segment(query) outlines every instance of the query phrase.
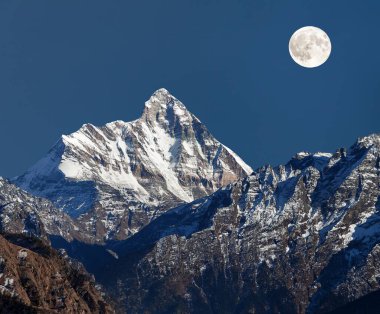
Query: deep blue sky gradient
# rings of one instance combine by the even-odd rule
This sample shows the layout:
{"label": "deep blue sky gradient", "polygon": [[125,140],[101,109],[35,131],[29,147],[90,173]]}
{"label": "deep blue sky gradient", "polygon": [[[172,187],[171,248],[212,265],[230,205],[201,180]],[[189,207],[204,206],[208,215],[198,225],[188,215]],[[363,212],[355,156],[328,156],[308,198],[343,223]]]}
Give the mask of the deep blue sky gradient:
{"label": "deep blue sky gradient", "polygon": [[[215,137],[234,150],[254,168],[266,163],[277,164],[286,162],[297,151],[332,151],[339,147],[351,145],[357,137],[380,131],[380,1],[376,0],[170,0],[85,1],[75,0],[57,1],[0,0],[0,175],[10,177],[20,174],[45,154],[61,134],[71,133],[87,122],[99,125],[118,119],[129,121],[139,117],[145,101],[157,88],[166,87],[206,124]],[[314,69],[301,68],[292,61],[288,52],[288,41],[294,30],[307,25],[318,26],[325,30],[332,40],[333,51],[329,60],[321,67]]]}

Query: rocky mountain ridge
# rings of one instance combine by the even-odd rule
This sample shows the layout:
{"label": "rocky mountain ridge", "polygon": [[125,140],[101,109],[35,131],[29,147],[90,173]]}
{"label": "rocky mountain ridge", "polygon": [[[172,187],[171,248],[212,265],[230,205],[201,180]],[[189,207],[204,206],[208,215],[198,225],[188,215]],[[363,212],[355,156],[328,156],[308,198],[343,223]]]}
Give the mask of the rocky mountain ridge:
{"label": "rocky mountain ridge", "polygon": [[339,149],[333,154],[299,153],[285,165],[276,167],[266,166],[259,169],[249,176],[225,187],[211,195],[167,211],[129,239],[114,244],[112,248],[118,255],[118,260],[102,269],[104,276],[99,275],[99,279],[112,291],[131,313],[163,313],[168,312],[204,313],[326,313],[380,288],[380,135],[376,134],[359,139],[349,150]]}
{"label": "rocky mountain ridge", "polygon": [[23,235],[3,234],[0,238],[0,313],[14,314],[27,313],[89,313],[108,314],[115,313],[111,306],[104,300],[103,293],[100,288],[96,286],[94,279],[84,270],[83,266],[72,260],[63,252],[57,252],[37,238]]}
{"label": "rocky mountain ridge", "polygon": [[200,120],[188,111],[185,106],[164,88],[156,91],[146,103],[142,117],[132,122],[114,121],[100,128],[87,123],[78,131],[61,138],[45,157],[21,176],[15,179],[14,183],[30,193],[51,200],[57,208],[61,209],[75,219],[80,226],[81,230],[98,242],[115,239],[124,239],[135,233],[150,221],[169,208],[200,198],[237,179],[247,175],[253,170],[233,152],[214,138]]}
{"label": "rocky mountain ridge", "polygon": [[83,239],[78,227],[75,222],[66,214],[62,211],[58,209],[48,200],[38,197],[33,196],[19,188],[6,179],[0,177],[0,232],[4,233],[29,235],[34,236],[49,242],[49,235],[54,235],[59,236],[69,241],[73,240],[74,238]]}

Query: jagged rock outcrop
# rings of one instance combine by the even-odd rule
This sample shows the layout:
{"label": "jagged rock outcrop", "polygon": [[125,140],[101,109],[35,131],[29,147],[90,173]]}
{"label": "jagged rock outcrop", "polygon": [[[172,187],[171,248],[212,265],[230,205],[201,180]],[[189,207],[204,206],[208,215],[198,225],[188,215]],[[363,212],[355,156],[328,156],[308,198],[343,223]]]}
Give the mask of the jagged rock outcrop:
{"label": "jagged rock outcrop", "polygon": [[42,198],[33,196],[19,188],[5,179],[0,177],[0,232],[30,235],[49,241],[49,235],[56,235],[70,241],[74,238],[83,239],[75,222],[66,214],[61,210],[57,209],[50,201]]}
{"label": "jagged rock outcrop", "polygon": [[118,298],[130,313],[321,313],[333,310],[380,288],[380,135],[372,135],[358,140],[349,150],[340,149],[334,154],[297,154],[287,165],[275,167],[266,166],[259,169],[251,175],[224,188],[209,196],[167,211],[129,239],[116,243],[112,248],[118,255],[118,260],[103,268],[99,278]]}
{"label": "jagged rock outcrop", "polygon": [[124,239],[138,231],[151,220],[170,208],[208,195],[224,185],[250,174],[252,170],[233,152],[214,138],[200,120],[188,111],[183,104],[164,89],[160,89],[147,101],[141,118],[131,122],[115,121],[100,127],[85,123],[79,131],[62,137],[43,159],[14,181],[18,185],[32,194],[51,200],[57,208],[64,210],[80,224],[80,229],[88,234],[97,242],[114,239]]}
{"label": "jagged rock outcrop", "polygon": [[0,235],[0,313],[14,314],[31,313],[114,313],[112,307],[105,301],[99,286],[95,285],[94,279],[88,274],[80,264],[67,257],[64,252],[60,254],[37,238],[14,234],[12,235]]}

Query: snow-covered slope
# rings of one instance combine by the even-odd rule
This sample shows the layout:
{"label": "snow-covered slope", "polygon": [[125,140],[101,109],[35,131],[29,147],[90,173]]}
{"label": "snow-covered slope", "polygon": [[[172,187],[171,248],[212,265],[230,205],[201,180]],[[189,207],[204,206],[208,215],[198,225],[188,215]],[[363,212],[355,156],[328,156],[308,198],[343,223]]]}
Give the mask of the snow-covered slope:
{"label": "snow-covered slope", "polygon": [[116,238],[123,239],[136,232],[153,218],[169,208],[202,197],[235,180],[251,173],[252,169],[228,148],[215,139],[198,119],[186,109],[184,105],[164,89],[159,89],[147,101],[141,118],[131,122],[115,121],[101,127],[85,124],[76,132],[62,137],[44,158],[15,180],[20,187],[33,194],[47,198],[81,223],[82,228],[99,240]]}
{"label": "snow-covered slope", "polygon": [[114,244],[111,249],[119,255],[114,264],[102,268],[98,278],[111,288],[118,284],[120,296],[130,313],[164,311],[191,313],[325,313],[380,288],[380,135],[375,134],[358,140],[349,150],[339,149],[333,154],[322,153],[312,154],[303,152],[296,155],[285,165],[276,167],[266,166],[259,169],[249,176],[225,187],[211,195],[167,211],[129,239]]}

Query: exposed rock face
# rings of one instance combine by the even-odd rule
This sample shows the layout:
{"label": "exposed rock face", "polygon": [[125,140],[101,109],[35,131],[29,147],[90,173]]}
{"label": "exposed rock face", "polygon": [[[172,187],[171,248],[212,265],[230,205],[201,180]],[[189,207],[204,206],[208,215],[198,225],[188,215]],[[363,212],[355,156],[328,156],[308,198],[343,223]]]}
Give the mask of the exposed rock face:
{"label": "exposed rock face", "polygon": [[267,165],[246,178],[229,185],[210,196],[167,211],[129,239],[119,242],[111,248],[120,256],[114,263],[102,269],[101,281],[105,283],[125,305],[129,313],[318,313],[332,310],[380,288],[380,135],[373,135],[358,140],[348,151],[340,149],[334,155],[299,153],[286,165],[273,168]]}
{"label": "exposed rock face", "polygon": [[55,235],[60,236],[69,241],[73,239],[73,236],[77,238],[82,238],[74,221],[66,214],[62,211],[55,208],[51,202],[45,199],[33,196],[22,190],[7,180],[0,177],[0,232],[25,234],[35,236],[48,241],[48,235]]}
{"label": "exposed rock face", "polygon": [[101,291],[96,288],[94,281],[85,271],[81,265],[71,260],[67,256],[59,254],[38,239],[19,235],[8,235],[6,239],[0,234],[0,313],[7,313],[100,313],[114,313],[113,309],[104,301]]}
{"label": "exposed rock face", "polygon": [[[32,197],[4,180],[0,180],[0,213],[2,230],[32,234],[47,240],[47,234],[58,247],[67,246],[69,254],[79,258],[114,295],[129,313],[322,313],[334,310],[380,289],[380,135],[372,135],[358,140],[349,150],[339,149],[335,154],[321,153],[299,153],[286,164],[277,167],[265,166],[254,172],[234,153],[215,139],[200,121],[166,90],[160,89],[147,101],[141,118],[131,122],[116,121],[101,127],[86,124],[78,131],[59,140],[46,157],[17,179],[15,183],[33,194],[50,200]],[[24,286],[16,292],[22,299],[8,299],[20,306],[37,306],[50,309],[55,300],[36,305],[22,297]],[[100,308],[92,308],[87,301],[80,305],[98,312]],[[75,297],[76,287],[68,295]],[[71,308],[75,305],[71,301],[66,305]],[[20,260],[26,251],[20,251]],[[71,287],[60,283],[58,287]]]}
{"label": "exposed rock face", "polygon": [[116,121],[99,128],[88,123],[78,131],[67,136],[63,136],[44,158],[14,182],[32,194],[49,199],[58,207],[77,219],[82,231],[86,231],[96,240],[124,239],[138,231],[152,219],[168,209],[183,203],[190,202],[213,192],[222,186],[250,174],[252,170],[233,152],[214,138],[200,121],[186,109],[184,105],[164,89],[160,89],[147,101],[141,118],[131,122]]}

